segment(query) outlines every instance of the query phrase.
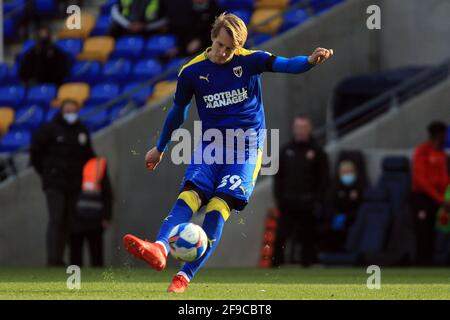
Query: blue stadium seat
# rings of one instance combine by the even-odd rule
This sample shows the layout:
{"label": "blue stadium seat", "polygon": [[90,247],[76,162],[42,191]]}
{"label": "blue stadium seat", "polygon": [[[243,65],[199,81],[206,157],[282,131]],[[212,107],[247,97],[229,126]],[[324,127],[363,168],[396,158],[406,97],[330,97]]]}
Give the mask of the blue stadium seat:
{"label": "blue stadium seat", "polygon": [[246,25],[249,25],[251,20],[252,10],[246,9],[233,9],[235,10],[231,10],[230,13],[235,15],[242,19]]}
{"label": "blue stadium seat", "polygon": [[139,58],[143,50],[145,41],[143,37],[139,36],[124,36],[117,39],[114,51],[110,55],[110,59],[123,58],[131,59],[135,59]]}
{"label": "blue stadium seat", "polygon": [[255,0],[218,0],[217,3],[219,7],[225,11],[231,12],[232,10],[239,9],[253,10],[255,6]]}
{"label": "blue stadium seat", "polygon": [[97,84],[92,87],[91,88],[89,100],[85,102],[87,103],[100,104],[112,99],[118,96],[120,91],[119,89],[119,85],[115,83],[111,82],[104,82],[106,83],[101,83]]}
{"label": "blue stadium seat", "polygon": [[25,147],[29,145],[31,141],[31,136],[30,132],[23,130],[11,130],[3,136],[0,141],[0,152],[11,152],[23,147]]}
{"label": "blue stadium seat", "polygon": [[6,85],[0,87],[0,105],[5,105],[10,106],[14,108],[17,108],[23,101],[25,97],[25,89],[23,86],[19,85]]}
{"label": "blue stadium seat", "polygon": [[97,61],[91,60],[87,60],[85,61],[79,61],[75,63],[72,67],[71,74],[69,77],[68,82],[83,82],[91,84],[97,82],[100,78],[102,67],[101,63]]}
{"label": "blue stadium seat", "polygon": [[112,107],[109,112],[109,121],[112,122],[130,113],[134,110],[136,110],[136,106],[133,104],[126,102],[122,102],[117,105]]}
{"label": "blue stadium seat", "polygon": [[56,14],[58,9],[56,0],[34,0],[34,13],[40,16],[52,16]]}
{"label": "blue stadium seat", "polygon": [[65,39],[60,39],[55,42],[56,45],[72,57],[75,58],[77,54],[79,54],[82,50],[83,46],[83,42],[81,39],[71,38],[63,38]]}
{"label": "blue stadium seat", "polygon": [[12,17],[8,17],[4,19],[3,24],[3,30],[4,38],[7,40],[12,40],[16,38],[17,38],[16,23],[16,19],[15,19]]}
{"label": "blue stadium seat", "polygon": [[43,122],[44,122],[45,118],[45,113],[44,108],[38,105],[31,105],[22,107],[17,110],[15,116],[15,120],[10,129],[11,130],[24,130],[33,131],[40,127]]}
{"label": "blue stadium seat", "polygon": [[102,72],[101,81],[107,81],[124,82],[129,81],[129,75],[131,71],[132,65],[130,61],[126,59],[121,58],[117,59],[108,60],[104,65]]}
{"label": "blue stadium seat", "polygon": [[310,4],[313,10],[316,15],[319,15],[323,13],[332,7],[344,1],[345,0],[310,0]]}
{"label": "blue stadium seat", "polygon": [[101,6],[100,10],[100,14],[103,15],[110,14],[112,6],[118,2],[118,0],[108,0]]}
{"label": "blue stadium seat", "polygon": [[132,75],[133,80],[136,81],[141,81],[148,80],[161,73],[163,69],[161,65],[157,60],[153,59],[143,59],[145,60],[141,60],[137,61],[133,68]]}
{"label": "blue stadium seat", "polygon": [[14,0],[5,2],[3,2],[3,12],[4,16],[10,13],[11,12],[17,12],[21,15],[24,15],[26,7],[25,7],[27,0]]}
{"label": "blue stadium seat", "polygon": [[355,222],[350,229],[347,237],[345,246],[346,252],[342,253],[337,253],[323,252],[319,253],[319,259],[323,264],[340,265],[355,265],[364,263],[366,256],[382,252],[386,245],[390,226],[390,205],[388,201],[388,195],[386,190],[378,188],[370,188],[365,190],[363,197],[363,201],[359,208]]}
{"label": "blue stadium seat", "polygon": [[13,65],[9,67],[8,72],[7,79],[7,83],[10,85],[20,85],[20,80],[18,72],[18,66],[17,64],[13,64]]}
{"label": "blue stadium seat", "polygon": [[156,58],[166,53],[171,49],[176,47],[176,36],[167,34],[165,35],[158,35],[150,37],[146,42],[143,55],[147,58]]}
{"label": "blue stadium seat", "polygon": [[102,15],[97,18],[96,23],[93,29],[90,34],[91,38],[93,36],[101,36],[108,35],[109,29],[112,22],[112,19],[110,14],[106,14],[108,15]]}
{"label": "blue stadium seat", "polygon": [[60,110],[57,108],[49,108],[46,113],[45,118],[45,122],[49,122],[57,115]]}
{"label": "blue stadium seat", "polygon": [[306,10],[302,9],[295,9],[293,10],[287,11],[284,15],[283,19],[283,23],[278,31],[280,33],[281,33],[298,25],[308,20],[309,16]]}
{"label": "blue stadium seat", "polygon": [[3,84],[7,82],[8,78],[8,74],[9,68],[7,64],[1,63],[0,64],[0,84]]}
{"label": "blue stadium seat", "polygon": [[408,198],[410,187],[410,166],[408,157],[404,156],[387,156],[382,161],[382,172],[378,181],[378,187],[387,190],[391,207],[391,211],[393,215],[398,215],[403,210]]}
{"label": "blue stadium seat", "polygon": [[106,126],[110,123],[108,111],[106,110],[97,111],[93,111],[93,108],[82,108],[79,113],[81,120],[82,123],[86,125],[86,126],[90,132],[94,132]]}
{"label": "blue stadium seat", "polygon": [[35,85],[29,88],[26,95],[26,103],[30,104],[34,104],[49,105],[52,100],[56,97],[57,90],[57,86],[52,84],[41,84],[39,85]]}
{"label": "blue stadium seat", "polygon": [[[131,98],[140,106],[144,105],[153,92],[153,87],[151,86],[145,86],[145,87],[141,89],[137,92],[132,95]],[[124,86],[122,93],[123,94],[132,90],[141,85],[143,84],[141,83],[137,82],[135,83],[130,83]]]}
{"label": "blue stadium seat", "polygon": [[170,73],[167,79],[168,80],[177,80],[179,71],[184,64],[188,62],[188,59],[184,58],[174,58],[176,59],[172,59],[165,67],[165,71],[166,70],[174,69],[174,71]]}

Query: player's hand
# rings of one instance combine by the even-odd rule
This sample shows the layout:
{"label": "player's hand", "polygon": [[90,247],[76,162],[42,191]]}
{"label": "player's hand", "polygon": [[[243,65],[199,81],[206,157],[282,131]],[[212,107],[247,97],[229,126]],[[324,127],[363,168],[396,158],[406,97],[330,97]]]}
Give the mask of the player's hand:
{"label": "player's hand", "polygon": [[160,162],[164,153],[165,152],[162,152],[158,151],[156,147],[151,148],[146,154],[145,159],[146,166],[148,170],[153,171],[154,171]]}
{"label": "player's hand", "polygon": [[328,49],[322,48],[318,47],[320,48],[316,48],[314,52],[309,56],[308,61],[310,63],[315,65],[323,63],[325,61],[330,58],[334,54],[333,49]]}

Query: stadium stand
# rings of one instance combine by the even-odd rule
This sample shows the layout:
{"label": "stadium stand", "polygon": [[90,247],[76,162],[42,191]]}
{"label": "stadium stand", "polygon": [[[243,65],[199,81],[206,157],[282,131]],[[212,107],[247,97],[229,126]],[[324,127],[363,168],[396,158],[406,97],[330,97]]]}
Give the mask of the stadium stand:
{"label": "stadium stand", "polygon": [[350,229],[345,246],[346,252],[342,253],[333,253],[325,252],[319,253],[319,260],[326,265],[357,265],[362,264],[368,259],[370,255],[379,253],[385,248],[387,241],[390,223],[390,207],[388,194],[384,189],[376,188],[367,188],[364,193],[363,197],[363,201],[357,213],[356,221]]}
{"label": "stadium stand", "polygon": [[[91,103],[99,99],[95,90],[93,98],[89,96],[89,91],[85,86],[93,86],[103,82],[111,82],[123,88],[131,89],[133,87],[125,84],[130,81],[137,84],[141,81],[148,81],[166,70],[174,70],[164,79],[156,80],[160,82],[147,85],[144,90],[134,94],[132,98],[137,104],[144,104],[148,101],[155,101],[173,91],[173,84],[162,80],[174,81],[180,66],[186,62],[185,57],[162,62],[161,58],[176,45],[175,37],[169,34],[152,36],[148,38],[137,36],[124,36],[116,40],[106,35],[111,22],[110,9],[118,1],[110,0],[104,2],[99,8],[97,17],[89,12],[81,16],[81,29],[69,30],[65,24],[57,33],[56,45],[69,54],[73,61],[70,75],[59,89],[44,84],[37,87],[26,88],[21,86],[17,73],[17,67],[25,53],[36,44],[33,39],[25,39],[13,65],[0,64],[0,104],[17,109],[38,103],[45,111],[49,105],[55,106],[65,97],[77,97],[77,93],[67,93],[73,83],[84,83],[83,89],[72,89],[82,91],[78,101]],[[265,0],[248,0],[242,1],[222,0],[217,3],[224,10],[232,12],[243,18],[246,23],[256,28],[252,30],[248,44],[255,45],[263,43],[279,32],[287,30],[305,21],[310,17],[306,9],[298,6],[312,5],[315,9],[322,2],[327,2],[329,8],[332,1],[311,1]],[[9,30],[15,34],[14,28],[26,14],[27,0],[15,0],[4,4],[5,15],[13,13],[4,23],[7,39]],[[33,1],[34,15],[38,17],[57,18],[61,10],[58,3],[52,0]],[[269,23],[263,24],[264,20],[270,19]],[[118,94],[114,94],[109,98],[114,98]]]}
{"label": "stadium stand", "polygon": [[391,212],[394,216],[400,213],[404,208],[408,199],[408,195],[410,191],[410,172],[409,159],[405,156],[390,156],[384,158],[382,161],[382,171],[377,184],[378,187],[387,190],[389,197]]}

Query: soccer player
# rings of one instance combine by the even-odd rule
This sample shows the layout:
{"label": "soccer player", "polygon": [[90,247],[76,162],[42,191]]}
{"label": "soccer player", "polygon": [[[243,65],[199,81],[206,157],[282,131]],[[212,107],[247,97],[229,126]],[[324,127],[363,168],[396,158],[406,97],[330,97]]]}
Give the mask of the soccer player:
{"label": "soccer player", "polygon": [[[276,72],[297,74],[308,71],[315,65],[322,63],[334,54],[332,49],[317,48],[310,56],[298,56],[291,58],[275,56],[267,52],[247,50],[243,48],[248,34],[245,23],[234,14],[222,13],[214,22],[211,33],[212,46],[183,66],[179,73],[176,92],[173,105],[166,118],[163,129],[156,146],[149,150],[145,157],[146,166],[151,171],[155,170],[167,148],[172,132],[181,126],[186,118],[192,96],[196,97],[196,103],[203,130],[215,129],[225,133],[226,129],[240,129],[256,133],[246,141],[244,148],[245,156],[244,161],[207,164],[194,161],[187,168],[177,200],[161,226],[155,242],[146,241],[129,234],[123,236],[123,243],[128,252],[137,258],[143,260],[159,272],[165,268],[169,250],[168,236],[173,227],[181,223],[189,222],[191,218],[202,206],[206,206],[204,222],[202,226],[208,237],[209,245],[203,256],[194,262],[184,263],[181,269],[173,278],[167,292],[184,292],[189,283],[211,254],[219,242],[224,224],[232,210],[241,211],[247,204],[261,166],[262,147],[264,138],[261,133],[265,126],[265,122],[260,81],[260,75],[264,72]],[[203,142],[194,153],[205,148],[207,144]],[[250,144],[257,148],[257,152],[250,152]],[[229,151],[230,145],[223,146],[224,153]]]}

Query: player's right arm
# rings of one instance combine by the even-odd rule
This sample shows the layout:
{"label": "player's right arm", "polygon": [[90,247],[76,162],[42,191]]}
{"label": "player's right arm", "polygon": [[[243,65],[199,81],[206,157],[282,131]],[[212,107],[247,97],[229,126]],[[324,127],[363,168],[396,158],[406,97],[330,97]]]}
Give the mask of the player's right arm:
{"label": "player's right arm", "polygon": [[172,107],[169,112],[164,124],[162,132],[156,146],[146,153],[145,159],[146,165],[149,170],[153,171],[161,160],[164,152],[167,148],[172,134],[174,130],[178,129],[183,123],[186,120],[189,108],[189,104],[184,106],[180,106],[174,103]]}
{"label": "player's right arm", "polygon": [[167,149],[173,131],[179,128],[187,118],[191,99],[193,94],[192,82],[190,81],[188,72],[182,70],[178,76],[177,89],[174,98],[174,102],[167,116],[160,136],[156,146],[148,151],[145,158],[146,167],[153,172],[161,160],[164,153]]}

